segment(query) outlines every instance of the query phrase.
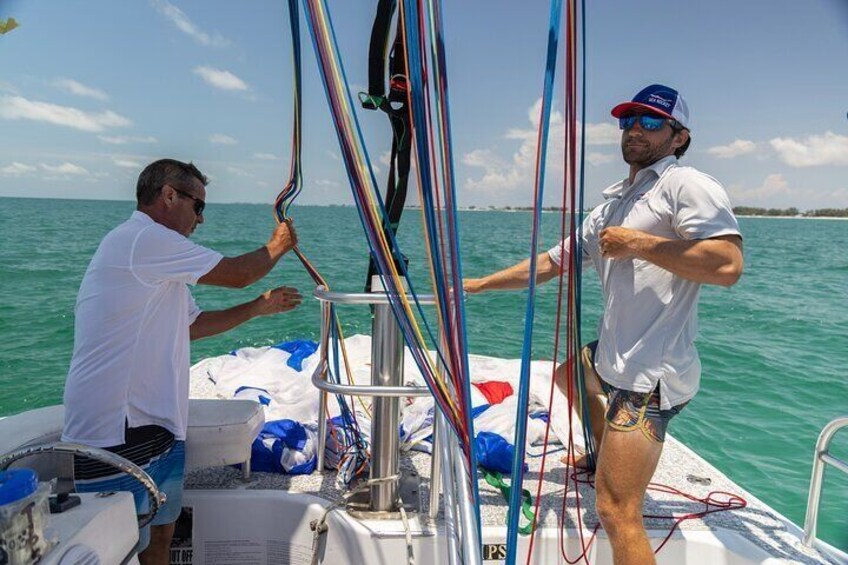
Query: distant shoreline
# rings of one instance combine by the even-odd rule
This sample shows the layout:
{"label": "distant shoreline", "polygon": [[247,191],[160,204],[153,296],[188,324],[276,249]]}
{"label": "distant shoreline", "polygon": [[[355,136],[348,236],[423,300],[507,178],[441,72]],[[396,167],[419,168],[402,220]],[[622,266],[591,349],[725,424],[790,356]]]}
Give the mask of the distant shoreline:
{"label": "distant shoreline", "polygon": [[[737,218],[799,219],[848,220],[848,215],[843,216],[825,215],[807,215],[802,213],[791,215],[752,214],[736,213]],[[125,202],[135,204],[135,199],[100,199],[78,198],[60,198],[29,196],[0,196],[0,200],[49,200],[91,202]],[[461,212],[507,212],[511,213],[524,212],[532,212],[533,208],[529,207],[515,206],[473,206],[457,208]],[[330,208],[356,208],[352,203],[309,204],[303,203],[298,206],[305,207]],[[250,205],[261,206],[270,205],[270,202],[212,202],[208,203],[213,206],[226,205]],[[555,213],[562,212],[558,207],[544,207],[541,213]],[[412,210],[421,210],[419,205],[405,207]],[[583,210],[584,214],[589,213],[591,209]]]}
{"label": "distant shoreline", "polygon": [[747,218],[770,219],[788,219],[809,220],[813,219],[822,220],[848,220],[848,217],[840,216],[807,216],[803,215],[785,216],[757,215],[736,215],[737,218]]}

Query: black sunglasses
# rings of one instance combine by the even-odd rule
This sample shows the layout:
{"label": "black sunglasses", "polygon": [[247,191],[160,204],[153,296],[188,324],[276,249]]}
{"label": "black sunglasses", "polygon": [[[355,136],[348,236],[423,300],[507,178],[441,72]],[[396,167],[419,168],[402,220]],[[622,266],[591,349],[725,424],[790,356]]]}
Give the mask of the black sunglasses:
{"label": "black sunglasses", "polygon": [[205,201],[187,192],[177,188],[172,185],[168,185],[177,193],[194,201],[193,206],[195,214],[198,216],[202,215],[206,205]]}

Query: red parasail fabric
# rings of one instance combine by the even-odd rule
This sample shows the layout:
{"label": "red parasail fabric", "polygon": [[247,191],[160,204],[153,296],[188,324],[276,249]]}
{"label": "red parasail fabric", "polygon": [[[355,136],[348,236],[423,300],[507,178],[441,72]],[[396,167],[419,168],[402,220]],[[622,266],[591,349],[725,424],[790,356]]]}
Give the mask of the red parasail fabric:
{"label": "red parasail fabric", "polygon": [[493,404],[499,404],[506,398],[513,395],[514,391],[510,383],[503,381],[487,381],[489,382],[472,383],[485,397],[490,405]]}

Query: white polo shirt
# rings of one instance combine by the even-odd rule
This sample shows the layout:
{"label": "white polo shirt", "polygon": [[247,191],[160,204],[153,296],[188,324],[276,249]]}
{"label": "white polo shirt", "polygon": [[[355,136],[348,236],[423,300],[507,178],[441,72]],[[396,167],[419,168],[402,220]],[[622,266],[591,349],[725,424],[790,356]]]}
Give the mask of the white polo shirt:
{"label": "white polo shirt", "polygon": [[[608,383],[619,388],[640,392],[650,392],[660,383],[661,408],[668,409],[691,399],[698,392],[701,368],[694,342],[698,330],[697,309],[700,284],[680,277],[647,261],[639,259],[604,259],[599,251],[599,234],[605,227],[620,226],[638,230],[668,239],[697,240],[729,235],[741,235],[726,192],[715,179],[691,167],[680,166],[675,156],[669,156],[638,172],[632,184],[626,179],[604,190],[605,202],[592,210],[583,223],[583,244],[584,260],[590,260],[599,274],[604,300],[604,313],[599,325],[599,342],[595,359],[599,375]],[[562,265],[561,243],[547,251],[557,265]]]}
{"label": "white polo shirt", "polygon": [[135,210],[128,220],[105,236],[90,263],[81,284],[75,308],[75,344],[64,395],[65,423],[62,439],[98,447],[109,447],[124,443],[125,421],[131,427],[158,425],[172,432],[178,440],[184,440],[187,425],[189,386],[189,327],[200,314],[187,285],[193,285],[222,259],[221,254],[193,243],[188,238],[154,221],[144,213]]}

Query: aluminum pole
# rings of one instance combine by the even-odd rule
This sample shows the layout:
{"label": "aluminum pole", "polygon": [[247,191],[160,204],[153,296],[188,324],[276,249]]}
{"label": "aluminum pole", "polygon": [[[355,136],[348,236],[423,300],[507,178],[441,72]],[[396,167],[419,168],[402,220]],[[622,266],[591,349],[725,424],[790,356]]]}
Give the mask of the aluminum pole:
{"label": "aluminum pole", "polygon": [[442,421],[439,415],[438,407],[436,407],[434,402],[433,437],[431,453],[430,495],[429,502],[429,515],[433,520],[437,517],[439,510],[441,484],[442,462],[442,455],[441,451],[442,439],[440,430],[443,425]]}
{"label": "aluminum pole", "polygon": [[450,443],[447,441],[449,434],[446,421],[440,411],[436,407],[435,412],[435,419],[439,420],[437,428],[439,434],[438,443],[442,456],[442,483],[445,532],[447,539],[448,559],[450,565],[463,565],[459,538],[460,534],[457,526],[455,500],[456,494],[454,476],[454,468]]}
{"label": "aluminum pole", "polygon": [[482,563],[481,545],[479,535],[479,528],[477,522],[477,514],[475,510],[471,487],[469,480],[476,480],[476,469],[469,474],[467,461],[460,449],[458,438],[451,434],[450,440],[454,466],[454,479],[456,486],[456,494],[461,526],[464,564],[469,565],[478,565]]}
{"label": "aluminum pole", "polygon": [[[402,335],[389,304],[379,304],[374,306],[374,314],[372,336],[372,386],[399,386],[402,382],[404,343]],[[399,398],[375,397],[372,406],[372,443],[370,476],[372,480],[395,476],[399,471]],[[398,480],[373,484],[370,489],[371,498],[370,507],[373,511],[395,511],[398,497]]]}
{"label": "aluminum pole", "polygon": [[[327,394],[323,389],[319,389],[318,441],[317,471],[323,474],[325,467],[326,436],[327,434]],[[321,329],[319,355],[324,358],[325,376],[329,371],[329,345],[328,341],[329,333],[328,322],[332,323],[328,318],[328,313],[331,305],[325,302],[321,302]]]}

